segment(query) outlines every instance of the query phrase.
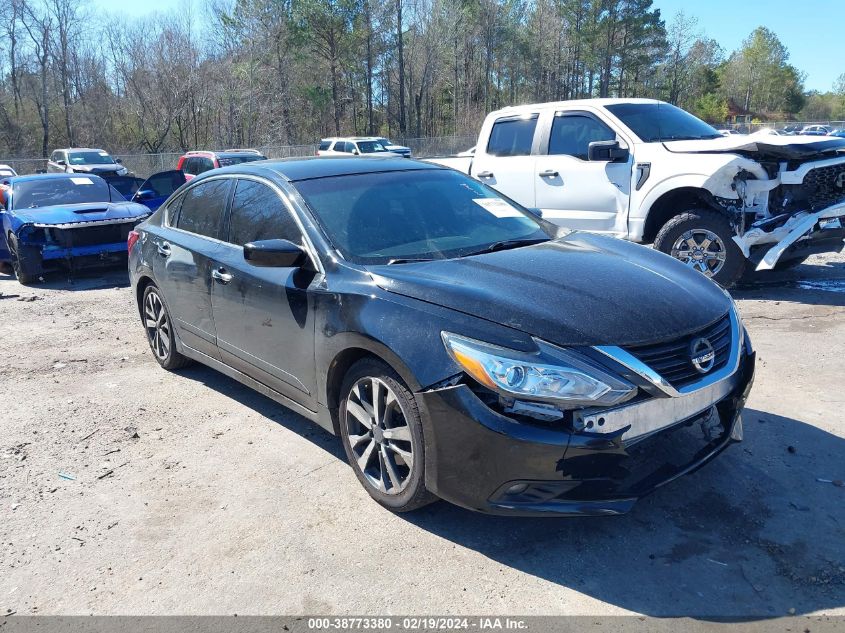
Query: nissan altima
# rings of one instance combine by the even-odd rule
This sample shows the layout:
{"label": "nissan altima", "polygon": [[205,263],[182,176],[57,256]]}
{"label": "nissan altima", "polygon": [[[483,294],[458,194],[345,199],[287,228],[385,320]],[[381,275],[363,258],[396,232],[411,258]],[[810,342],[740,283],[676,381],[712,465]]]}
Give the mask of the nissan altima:
{"label": "nissan altima", "polygon": [[242,382],[340,436],[353,472],[373,499],[395,511],[410,511],[438,498],[481,512],[533,515],[617,514],[627,512],[637,499],[699,467],[742,438],[741,412],[752,383],[755,354],[732,299],[710,280],[664,254],[617,239],[562,229],[477,181],[447,168],[400,158],[341,158],[284,159],[241,164],[202,174],[180,188],[129,236],[129,270],[141,320],[155,360],[170,371],[198,361]]}

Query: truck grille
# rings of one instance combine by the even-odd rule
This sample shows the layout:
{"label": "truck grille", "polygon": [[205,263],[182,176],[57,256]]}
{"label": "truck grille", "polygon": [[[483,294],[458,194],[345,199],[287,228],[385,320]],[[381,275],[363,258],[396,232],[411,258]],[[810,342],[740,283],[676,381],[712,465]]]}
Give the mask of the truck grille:
{"label": "truck grille", "polygon": [[812,210],[819,210],[845,200],[845,164],[837,164],[810,170],[804,178],[803,184],[808,194],[808,200]]}
{"label": "truck grille", "polygon": [[731,325],[729,316],[726,315],[715,323],[691,334],[669,341],[656,344],[624,347],[627,351],[658,373],[674,387],[679,388],[693,383],[704,377],[691,363],[691,345],[694,340],[705,337],[715,350],[715,361],[710,373],[726,365],[730,355],[731,343]]}

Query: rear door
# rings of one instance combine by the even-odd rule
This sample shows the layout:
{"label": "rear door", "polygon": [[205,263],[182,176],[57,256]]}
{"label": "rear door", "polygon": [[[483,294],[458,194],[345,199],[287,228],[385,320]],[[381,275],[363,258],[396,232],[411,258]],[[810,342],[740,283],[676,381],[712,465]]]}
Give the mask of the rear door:
{"label": "rear door", "polygon": [[627,162],[588,161],[588,145],[594,141],[619,140],[621,145],[628,146],[610,126],[595,115],[586,111],[550,112],[545,115],[553,118],[542,126],[548,131],[542,140],[533,178],[536,198],[536,207],[542,210],[543,218],[568,228],[619,234],[626,234],[628,202],[630,194],[632,159],[629,155]]}
{"label": "rear door", "polygon": [[489,185],[523,205],[530,208],[535,207],[534,174],[535,157],[532,152],[539,113],[530,113],[525,115],[500,117],[493,122],[488,138],[487,146],[477,148],[472,164],[472,176]]}
{"label": "rear door", "polygon": [[133,202],[141,203],[154,211],[160,207],[167,199],[173,193],[187,181],[184,172],[180,170],[170,170],[157,173],[151,176],[139,186],[131,198]]}
{"label": "rear door", "polygon": [[161,288],[181,340],[188,346],[214,358],[219,358],[211,304],[211,292],[213,264],[226,246],[220,239],[225,209],[233,182],[232,178],[215,178],[200,182],[183,193],[167,209],[166,228],[152,238],[154,242],[153,270],[156,281]]}
{"label": "rear door", "polygon": [[311,409],[315,407],[314,326],[313,299],[310,290],[318,276],[313,267],[298,268],[277,268],[255,267],[243,259],[243,244],[266,239],[285,239],[305,247],[302,231],[274,185],[259,178],[239,177],[233,195],[224,245],[216,252],[214,270],[218,273],[212,288],[212,306],[219,350],[223,361],[266,385]]}

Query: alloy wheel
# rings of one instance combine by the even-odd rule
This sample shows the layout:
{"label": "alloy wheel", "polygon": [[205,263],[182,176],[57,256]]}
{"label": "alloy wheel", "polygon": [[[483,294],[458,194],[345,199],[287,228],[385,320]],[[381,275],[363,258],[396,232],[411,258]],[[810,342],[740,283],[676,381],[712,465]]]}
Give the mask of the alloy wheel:
{"label": "alloy wheel", "polygon": [[167,313],[157,291],[148,291],[144,304],[144,323],[151,349],[162,362],[166,362],[170,352],[171,340],[170,336],[171,328]]}
{"label": "alloy wheel", "polygon": [[355,466],[372,486],[384,494],[395,495],[401,493],[409,483],[414,457],[412,434],[395,394],[388,384],[377,378],[365,377],[355,382],[347,397],[345,423]]}
{"label": "alloy wheel", "polygon": [[710,277],[716,275],[724,266],[727,254],[725,245],[721,238],[712,231],[703,228],[689,230],[682,234],[675,242],[671,250],[671,255],[688,266]]}

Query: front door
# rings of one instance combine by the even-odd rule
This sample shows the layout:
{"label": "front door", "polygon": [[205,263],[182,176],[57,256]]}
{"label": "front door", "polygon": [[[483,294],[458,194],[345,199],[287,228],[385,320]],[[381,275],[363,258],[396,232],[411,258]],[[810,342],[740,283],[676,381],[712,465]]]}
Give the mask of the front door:
{"label": "front door", "polygon": [[154,174],[141,184],[133,194],[132,201],[142,204],[154,211],[160,207],[167,199],[174,192],[187,181],[185,175],[181,170],[169,170]]}
{"label": "front door", "polygon": [[215,179],[204,181],[186,191],[168,206],[167,213],[169,222],[176,225],[165,227],[153,237],[155,248],[153,263],[154,275],[166,298],[170,313],[181,341],[190,347],[214,358],[219,358],[211,304],[212,265],[225,246],[220,240],[225,208],[233,179]]}
{"label": "front door", "polygon": [[318,275],[312,267],[271,268],[254,266],[243,258],[243,244],[266,239],[285,239],[303,246],[303,234],[274,186],[264,181],[242,177],[238,179],[232,201],[223,249],[217,252],[214,264],[215,278],[212,289],[212,306],[219,350],[223,361],[266,385],[311,409],[316,407],[314,356],[314,329],[313,298],[309,290],[317,280]]}
{"label": "front door", "polygon": [[536,157],[536,172],[533,177],[536,199],[536,207],[542,210],[543,218],[567,228],[624,235],[627,230],[627,214],[631,180],[631,157],[626,162],[588,161],[588,145],[594,141],[617,140],[617,135],[611,128],[592,114],[585,112],[554,113],[546,151]]}

